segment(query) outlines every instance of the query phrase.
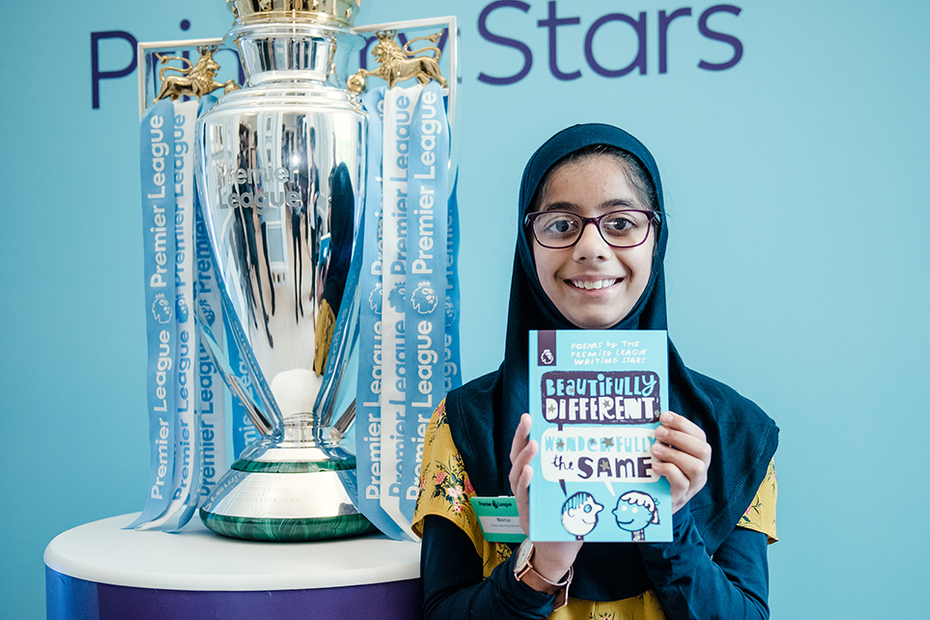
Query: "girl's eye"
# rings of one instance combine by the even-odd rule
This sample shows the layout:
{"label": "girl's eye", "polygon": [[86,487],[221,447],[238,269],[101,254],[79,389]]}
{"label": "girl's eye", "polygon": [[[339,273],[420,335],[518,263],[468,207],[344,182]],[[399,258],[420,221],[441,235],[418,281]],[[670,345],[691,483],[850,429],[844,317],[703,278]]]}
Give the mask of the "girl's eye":
{"label": "girl's eye", "polygon": [[637,228],[637,223],[626,214],[617,214],[615,217],[613,214],[603,220],[602,226],[605,232],[612,234],[625,234]]}
{"label": "girl's eye", "polygon": [[592,509],[592,507],[590,504],[586,504],[584,508],[584,510],[586,513],[590,513]]}
{"label": "girl's eye", "polygon": [[547,218],[542,222],[543,226],[543,231],[547,234],[560,236],[569,234],[577,228],[578,224],[574,219],[564,216],[552,216],[551,218]]}
{"label": "girl's eye", "polygon": [[624,218],[616,218],[618,219],[611,220],[607,222],[607,226],[613,229],[620,230],[628,228],[632,226],[631,222]]}

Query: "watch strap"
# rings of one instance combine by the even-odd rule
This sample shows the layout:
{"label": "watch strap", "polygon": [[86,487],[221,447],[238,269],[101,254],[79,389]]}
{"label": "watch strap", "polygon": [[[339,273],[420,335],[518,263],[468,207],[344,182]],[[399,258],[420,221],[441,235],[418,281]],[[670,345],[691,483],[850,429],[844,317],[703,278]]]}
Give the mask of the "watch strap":
{"label": "watch strap", "polygon": [[570,567],[568,572],[559,583],[551,581],[536,571],[532,564],[532,558],[535,553],[535,548],[531,553],[524,566],[515,569],[514,574],[515,578],[533,589],[556,597],[556,604],[553,611],[567,604],[568,600],[568,589],[573,577],[573,567]]}

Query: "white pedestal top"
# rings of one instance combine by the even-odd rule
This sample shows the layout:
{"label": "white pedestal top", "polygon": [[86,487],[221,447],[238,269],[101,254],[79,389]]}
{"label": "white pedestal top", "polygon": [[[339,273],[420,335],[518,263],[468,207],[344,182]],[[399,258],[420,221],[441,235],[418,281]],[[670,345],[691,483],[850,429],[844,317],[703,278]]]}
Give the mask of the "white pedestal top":
{"label": "white pedestal top", "polygon": [[323,542],[292,543],[243,541],[222,537],[210,531],[196,518],[179,533],[123,530],[138,514],[130,514],[105,519],[76,527],[57,536],[47,547],[44,557],[46,565],[57,572],[88,581],[121,586],[178,590],[217,591],[289,590],[346,586],[414,579],[419,578],[419,543],[394,541],[382,535]]}

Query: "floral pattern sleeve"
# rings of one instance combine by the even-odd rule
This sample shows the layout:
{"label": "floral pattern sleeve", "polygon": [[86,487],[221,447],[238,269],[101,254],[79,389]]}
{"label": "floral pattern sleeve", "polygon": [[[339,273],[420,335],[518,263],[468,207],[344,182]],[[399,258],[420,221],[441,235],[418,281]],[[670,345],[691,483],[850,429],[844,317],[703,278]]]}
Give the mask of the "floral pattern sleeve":
{"label": "floral pattern sleeve", "polygon": [[766,474],[754,498],[736,526],[764,533],[768,536],[769,544],[777,542],[776,520],[777,481],[774,461],[770,461]]}
{"label": "floral pattern sleeve", "polygon": [[462,458],[454,444],[445,414],[445,399],[434,412],[427,428],[421,465],[420,487],[412,527],[416,535],[421,535],[423,522],[426,515],[436,515],[450,520],[468,535],[483,560],[485,577],[511,554],[510,548],[502,544],[490,543],[484,539],[478,520],[471,506],[470,499],[475,493],[464,466]]}

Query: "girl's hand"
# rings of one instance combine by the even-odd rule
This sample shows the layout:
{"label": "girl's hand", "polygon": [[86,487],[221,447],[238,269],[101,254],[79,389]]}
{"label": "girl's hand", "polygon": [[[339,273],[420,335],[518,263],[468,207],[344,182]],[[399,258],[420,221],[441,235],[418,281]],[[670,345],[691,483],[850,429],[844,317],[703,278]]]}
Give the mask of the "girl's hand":
{"label": "girl's hand", "polygon": [[[518,509],[521,529],[528,537],[529,529],[528,489],[534,473],[530,463],[539,450],[538,442],[529,440],[532,417],[528,414],[523,414],[514,436],[510,456],[512,466],[509,476],[510,484],[515,496]],[[536,571],[551,581],[557,582],[567,573],[583,543],[579,540],[570,542],[534,542],[535,551],[532,562]]]}
{"label": "girl's hand", "polygon": [[662,414],[660,418],[660,425],[656,430],[656,441],[651,448],[655,460],[652,467],[656,473],[665,477],[670,482],[673,514],[688,502],[706,484],[708,467],[711,461],[712,450],[702,429],[681,415],[669,411]]}

